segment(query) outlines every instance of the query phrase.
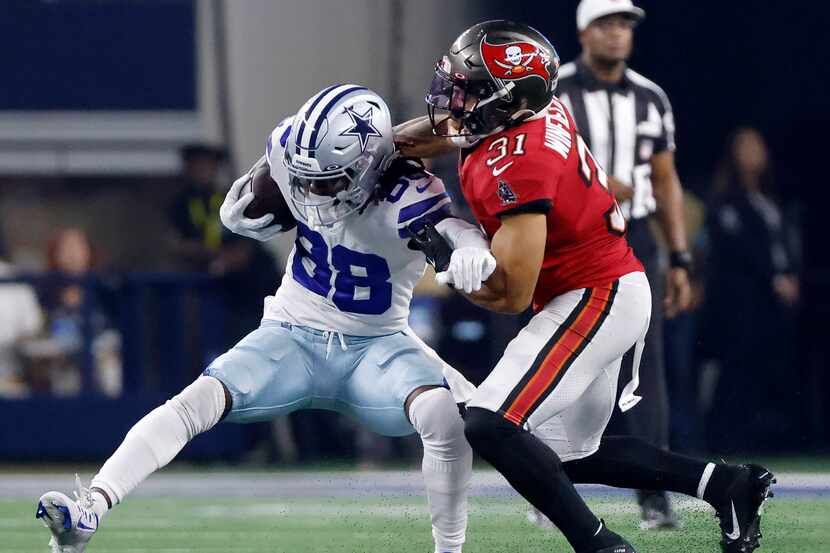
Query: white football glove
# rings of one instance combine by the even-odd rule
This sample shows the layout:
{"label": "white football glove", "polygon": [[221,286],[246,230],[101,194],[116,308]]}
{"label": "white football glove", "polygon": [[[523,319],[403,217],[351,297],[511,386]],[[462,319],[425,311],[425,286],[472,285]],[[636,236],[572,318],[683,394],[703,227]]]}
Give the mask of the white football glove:
{"label": "white football glove", "polygon": [[282,231],[282,226],[278,224],[268,226],[275,217],[270,213],[256,219],[247,218],[243,213],[254,198],[254,194],[250,191],[240,197],[240,193],[243,188],[251,179],[250,173],[245,173],[234,182],[227,193],[219,211],[220,219],[225,227],[237,234],[261,241],[267,241]]}
{"label": "white football glove", "polygon": [[496,260],[489,250],[476,247],[462,247],[453,251],[451,257],[449,266],[446,271],[436,274],[436,281],[442,284],[451,284],[456,288],[466,293],[470,293],[481,289],[483,282],[487,280],[496,268]]}

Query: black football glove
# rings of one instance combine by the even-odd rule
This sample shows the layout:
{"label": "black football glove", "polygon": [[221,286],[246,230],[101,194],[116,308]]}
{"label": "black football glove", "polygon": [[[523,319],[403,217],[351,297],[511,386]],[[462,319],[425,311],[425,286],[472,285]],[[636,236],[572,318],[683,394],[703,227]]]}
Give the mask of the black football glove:
{"label": "black football glove", "polygon": [[408,243],[408,247],[413,250],[420,250],[425,254],[427,262],[431,264],[437,273],[445,271],[449,266],[452,253],[452,248],[447,240],[437,231],[432,223],[426,222],[419,232],[415,232],[410,225],[406,227],[409,234],[412,237]]}

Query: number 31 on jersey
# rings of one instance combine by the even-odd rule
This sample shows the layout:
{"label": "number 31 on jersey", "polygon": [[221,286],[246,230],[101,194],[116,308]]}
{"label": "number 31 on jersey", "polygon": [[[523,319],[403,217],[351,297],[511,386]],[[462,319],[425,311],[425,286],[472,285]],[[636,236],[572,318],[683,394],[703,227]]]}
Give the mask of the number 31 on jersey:
{"label": "number 31 on jersey", "polygon": [[[486,160],[486,165],[492,168],[493,177],[497,177],[515,162],[512,160],[508,161],[499,166],[495,165],[508,155],[508,148],[510,140],[509,136],[502,136],[493,141],[489,146],[488,151],[496,151],[496,156]],[[525,155],[524,144],[527,135],[523,133],[515,136],[515,144],[511,155]]]}

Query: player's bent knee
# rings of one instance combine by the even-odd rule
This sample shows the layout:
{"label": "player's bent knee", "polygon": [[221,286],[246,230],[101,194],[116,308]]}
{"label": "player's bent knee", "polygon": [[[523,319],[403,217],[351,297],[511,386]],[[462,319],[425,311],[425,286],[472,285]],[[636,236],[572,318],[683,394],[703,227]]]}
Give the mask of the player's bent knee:
{"label": "player's bent knee", "polygon": [[413,402],[422,394],[431,390],[438,389],[442,386],[432,385],[425,385],[417,388],[411,392],[410,392],[405,401],[404,407],[405,413],[408,419],[412,422],[411,415],[410,415]]}
{"label": "player's bent knee", "polygon": [[498,413],[477,407],[471,407],[466,410],[464,418],[465,430],[465,435],[471,446],[477,451],[488,449],[497,443],[523,431],[520,427],[507,420]]}
{"label": "player's bent knee", "polygon": [[181,418],[187,430],[189,439],[208,430],[217,424],[226,413],[230,406],[227,395],[227,389],[222,382],[212,376],[201,376],[175,396],[167,402]]}
{"label": "player's bent knee", "polygon": [[451,461],[470,454],[469,446],[464,437],[464,424],[450,391],[443,387],[433,387],[420,393],[410,401],[408,413],[413,426],[420,436],[426,453],[441,461]]}
{"label": "player's bent knee", "polygon": [[556,453],[528,431],[506,419],[498,413],[481,408],[468,408],[465,417],[465,434],[474,451],[492,464],[501,463],[520,464],[533,463],[547,468],[550,473],[559,473],[562,469],[561,461]]}

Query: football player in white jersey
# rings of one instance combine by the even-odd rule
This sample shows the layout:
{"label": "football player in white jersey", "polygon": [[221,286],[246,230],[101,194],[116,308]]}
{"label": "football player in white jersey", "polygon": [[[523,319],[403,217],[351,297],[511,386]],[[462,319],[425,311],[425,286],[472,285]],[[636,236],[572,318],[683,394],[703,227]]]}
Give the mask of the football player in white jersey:
{"label": "football player in white jersey", "polygon": [[[50,529],[53,553],[80,553],[97,530],[104,515],[153,472],[168,464],[192,438],[224,420],[240,423],[265,420],[305,408],[325,408],[348,414],[382,435],[397,436],[418,432],[424,445],[423,469],[437,553],[460,552],[465,538],[472,454],[456,404],[467,399],[473,387],[450,369],[406,325],[413,288],[424,272],[427,256],[436,257],[435,243],[452,246],[445,278],[460,288],[478,289],[496,267],[488,243],[478,228],[452,216],[442,182],[411,160],[400,158],[394,148],[389,110],[380,96],[359,85],[334,85],[313,96],[292,119],[286,119],[270,134],[264,159],[297,221],[297,237],[282,284],[274,296],[266,298],[262,325],[211,364],[193,384],[137,422],[86,489],[79,484],[75,500],[55,491],[41,496],[36,516]],[[220,214],[229,230],[264,241],[282,230],[269,214],[254,220],[243,216],[254,195],[242,193],[250,177],[244,175],[231,186]],[[410,248],[412,233],[420,237],[413,242],[426,251]]]}

